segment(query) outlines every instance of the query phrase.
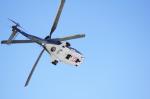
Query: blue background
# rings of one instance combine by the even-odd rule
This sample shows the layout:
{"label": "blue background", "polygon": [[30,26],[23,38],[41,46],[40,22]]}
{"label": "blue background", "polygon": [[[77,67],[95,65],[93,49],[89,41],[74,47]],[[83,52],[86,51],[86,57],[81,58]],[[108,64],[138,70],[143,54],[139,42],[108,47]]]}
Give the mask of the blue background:
{"label": "blue background", "polygon": [[[150,99],[150,0],[66,0],[65,6],[59,23],[57,29],[52,37],[59,37],[77,33],[86,33],[86,39],[71,40],[72,47],[76,48],[85,55],[85,62],[79,67],[75,67],[61,63],[54,67],[50,62],[50,56],[45,51],[38,65],[31,81],[28,87],[24,89],[24,84],[33,64],[42,48],[38,45],[34,44],[22,44],[6,46],[8,45],[0,45],[0,99],[72,99]],[[11,33],[11,26],[13,24],[6,19],[11,18],[17,21],[25,28],[28,33],[44,38],[49,32],[59,4],[60,0],[0,0],[0,40],[7,39]],[[18,35],[17,39],[26,39],[20,35]]]}

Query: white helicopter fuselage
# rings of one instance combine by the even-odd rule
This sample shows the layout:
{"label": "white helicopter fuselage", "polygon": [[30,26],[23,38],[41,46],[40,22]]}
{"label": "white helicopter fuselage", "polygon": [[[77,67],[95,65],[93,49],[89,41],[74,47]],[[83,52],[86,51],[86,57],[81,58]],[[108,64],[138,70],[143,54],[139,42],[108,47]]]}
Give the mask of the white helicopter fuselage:
{"label": "white helicopter fuselage", "polygon": [[[84,58],[82,54],[78,51],[75,49],[65,45],[67,44],[65,43],[69,43],[67,42],[62,41],[60,45],[52,44],[46,44],[44,45],[46,49],[51,56],[52,60],[53,61],[50,61],[55,64],[53,65],[56,65],[59,61],[65,63],[65,64],[69,64],[73,65],[78,66],[82,63]],[[58,62],[56,63],[53,62]]]}
{"label": "white helicopter fuselage", "polygon": [[[28,85],[34,71],[36,67],[38,62],[45,50],[50,54],[52,61],[51,59],[51,63],[55,65],[59,62],[76,66],[78,66],[82,63],[84,58],[82,54],[78,51],[70,46],[71,45],[67,42],[65,41],[80,38],[86,37],[85,36],[85,34],[79,34],[71,35],[59,38],[52,38],[52,35],[57,27],[61,13],[62,12],[65,1],[66,0],[61,0],[60,6],[59,7],[55,18],[50,31],[48,35],[44,39],[27,33],[22,30],[22,28],[19,23],[15,22],[14,20],[10,19],[8,19],[16,25],[13,25],[12,28],[12,33],[8,39],[9,40],[4,40],[0,42],[3,44],[9,44],[26,43],[36,43],[43,47],[43,48],[40,53],[32,68],[30,73],[26,81],[25,86],[26,87]],[[19,33],[26,37],[29,40],[15,40],[15,36],[16,37],[18,33]]]}

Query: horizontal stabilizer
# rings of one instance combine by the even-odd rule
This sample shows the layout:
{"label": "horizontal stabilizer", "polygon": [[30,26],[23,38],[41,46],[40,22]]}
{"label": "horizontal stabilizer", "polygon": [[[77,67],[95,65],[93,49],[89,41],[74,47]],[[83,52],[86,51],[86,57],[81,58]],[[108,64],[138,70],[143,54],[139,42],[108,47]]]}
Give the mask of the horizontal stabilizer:
{"label": "horizontal stabilizer", "polygon": [[53,38],[58,40],[61,41],[72,40],[73,39],[84,38],[85,36],[85,34],[74,34],[76,35],[72,35],[60,38]]}
{"label": "horizontal stabilizer", "polygon": [[34,43],[34,41],[30,40],[12,40],[10,41],[12,42],[8,43],[8,40],[4,40],[0,42],[2,43],[1,44],[11,44],[24,43]]}

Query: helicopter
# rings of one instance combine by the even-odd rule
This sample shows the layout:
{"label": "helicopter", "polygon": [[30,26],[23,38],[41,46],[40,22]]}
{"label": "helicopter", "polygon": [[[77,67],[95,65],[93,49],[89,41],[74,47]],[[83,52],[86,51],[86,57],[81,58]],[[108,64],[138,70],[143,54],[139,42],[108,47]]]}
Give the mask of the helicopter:
{"label": "helicopter", "polygon": [[[61,0],[61,2],[58,9],[57,13],[51,28],[49,35],[44,38],[42,38],[29,34],[24,31],[20,24],[11,19],[8,19],[14,24],[12,27],[12,32],[8,40],[5,40],[1,41],[1,44],[8,44],[8,45],[12,44],[29,43],[35,43],[43,47],[42,48],[42,49],[30,72],[28,76],[24,86],[26,87],[29,83],[35,69],[36,68],[39,61],[41,57],[45,50],[51,57],[51,62],[53,65],[57,65],[59,61],[60,62],[71,65],[78,66],[82,63],[83,63],[84,58],[83,54],[82,54],[77,50],[74,48],[70,46],[72,45],[68,42],[66,41],[79,38],[84,38],[85,36],[86,35],[82,33],[80,34],[76,34],[63,37],[59,38],[52,38],[52,35],[57,27],[58,21],[59,23],[60,16],[64,6],[65,0]],[[26,37],[29,40],[15,40],[15,37],[18,35],[16,34],[20,34]]]}

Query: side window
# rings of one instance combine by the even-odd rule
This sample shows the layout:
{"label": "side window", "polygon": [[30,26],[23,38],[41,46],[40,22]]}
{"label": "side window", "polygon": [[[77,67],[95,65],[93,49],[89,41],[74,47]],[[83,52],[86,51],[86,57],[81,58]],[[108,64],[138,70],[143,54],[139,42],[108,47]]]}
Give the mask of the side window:
{"label": "side window", "polygon": [[52,47],[51,50],[51,52],[54,52],[56,49],[56,47]]}
{"label": "side window", "polygon": [[66,59],[68,59],[69,60],[72,56],[69,54],[67,54]]}
{"label": "side window", "polygon": [[76,59],[75,63],[76,61],[76,63],[81,62],[79,59]]}

